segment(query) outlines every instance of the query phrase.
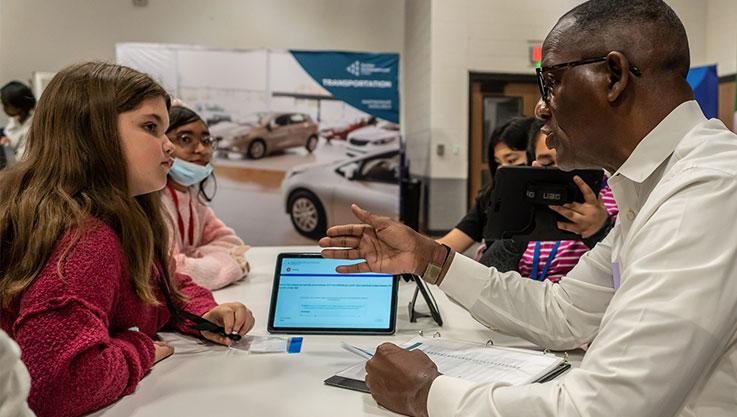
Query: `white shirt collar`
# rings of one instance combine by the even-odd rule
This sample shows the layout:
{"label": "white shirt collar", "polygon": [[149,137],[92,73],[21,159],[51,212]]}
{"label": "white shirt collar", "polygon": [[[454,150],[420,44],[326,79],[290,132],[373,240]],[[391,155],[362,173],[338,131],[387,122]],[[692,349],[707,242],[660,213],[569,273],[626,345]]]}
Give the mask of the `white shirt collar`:
{"label": "white shirt collar", "polygon": [[621,175],[635,182],[640,183],[646,179],[671,155],[682,138],[698,124],[707,121],[696,101],[692,100],[683,103],[678,106],[644,137],[631,154],[613,176]]}

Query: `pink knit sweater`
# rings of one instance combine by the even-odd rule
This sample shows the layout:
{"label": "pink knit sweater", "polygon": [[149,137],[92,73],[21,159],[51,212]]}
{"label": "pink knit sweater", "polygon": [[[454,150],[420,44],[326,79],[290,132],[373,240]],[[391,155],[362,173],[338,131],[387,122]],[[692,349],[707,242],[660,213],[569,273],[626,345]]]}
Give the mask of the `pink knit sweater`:
{"label": "pink knit sweater", "polygon": [[[212,290],[221,288],[242,278],[245,274],[238,262],[227,251],[244,244],[234,231],[217,218],[211,208],[199,200],[194,189],[190,187],[186,193],[175,190],[178,201],[178,210],[168,186],[161,193],[163,202],[173,221],[173,243],[175,254],[176,268],[178,272],[191,276],[193,280],[204,287]],[[179,230],[178,218],[183,226],[183,233]]]}
{"label": "pink knit sweater", "polygon": [[[88,232],[74,245],[61,265],[63,278],[57,272],[60,256],[69,245],[75,229],[66,232],[59,241],[45,267],[14,308],[0,313],[0,325],[20,346],[23,360],[31,376],[30,407],[39,416],[77,416],[102,407],[134,391],[139,381],[153,364],[155,351],[152,339],[161,328],[168,325],[190,334],[199,334],[177,324],[170,316],[158,284],[154,284],[156,298],[162,302],[159,306],[143,304],[136,295],[130,280],[121,244],[113,230],[97,219],[90,218]],[[200,316],[217,305],[209,291],[193,283],[188,276],[176,274],[176,280],[183,293],[192,298],[188,303],[176,302],[180,307]]]}

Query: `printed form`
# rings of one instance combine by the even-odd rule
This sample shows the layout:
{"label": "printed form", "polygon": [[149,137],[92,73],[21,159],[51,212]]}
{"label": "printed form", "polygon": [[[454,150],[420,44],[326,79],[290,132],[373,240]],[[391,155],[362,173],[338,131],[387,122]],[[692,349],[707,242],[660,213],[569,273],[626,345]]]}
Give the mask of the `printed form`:
{"label": "printed form", "polygon": [[[481,383],[495,381],[505,382],[515,386],[534,382],[560,366],[565,360],[553,355],[544,355],[538,352],[528,351],[521,349],[487,346],[457,341],[417,337],[401,345],[405,348],[415,345],[413,349],[422,350],[438,367],[439,372],[447,375]],[[365,361],[339,372],[335,375],[351,379],[365,381]]]}

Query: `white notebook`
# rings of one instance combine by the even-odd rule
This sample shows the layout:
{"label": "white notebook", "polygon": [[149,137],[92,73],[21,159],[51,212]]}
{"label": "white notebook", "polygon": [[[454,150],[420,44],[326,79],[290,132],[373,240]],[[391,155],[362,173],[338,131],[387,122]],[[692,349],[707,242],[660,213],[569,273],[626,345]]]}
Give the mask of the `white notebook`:
{"label": "white notebook", "polygon": [[[415,337],[399,346],[409,350],[422,350],[438,367],[439,373],[481,383],[494,381],[505,382],[515,386],[537,382],[544,382],[554,378],[571,367],[565,360],[554,355],[523,349],[488,346],[459,341],[434,338]],[[365,385],[365,361],[348,368],[325,380],[326,384],[365,392],[369,392]]]}

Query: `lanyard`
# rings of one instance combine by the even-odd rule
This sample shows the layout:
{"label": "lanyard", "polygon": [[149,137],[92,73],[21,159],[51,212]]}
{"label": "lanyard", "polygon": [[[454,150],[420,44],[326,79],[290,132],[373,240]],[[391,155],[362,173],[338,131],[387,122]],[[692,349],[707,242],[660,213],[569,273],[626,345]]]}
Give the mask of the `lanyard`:
{"label": "lanyard", "polygon": [[[159,278],[160,284],[168,309],[177,322],[190,329],[201,331],[208,331],[229,338],[234,341],[239,341],[242,337],[236,333],[232,334],[226,334],[224,328],[201,317],[179,308],[174,304],[171,298],[170,291],[160,267],[158,263],[155,263],[157,274]],[[193,325],[185,323],[185,319],[191,321]]]}
{"label": "lanyard", "polygon": [[[179,211],[179,204],[178,197],[175,190],[171,185],[167,185],[173,199],[177,213],[177,221],[183,246],[186,244],[185,238],[184,225],[181,215]],[[189,205],[189,226],[187,235],[189,239],[189,244],[194,245],[193,233],[194,229],[193,222],[193,214],[191,200],[190,198]]]}
{"label": "lanyard", "polygon": [[[560,245],[561,241],[557,241],[552,249],[550,254],[544,266],[542,273],[538,277],[538,267],[540,255],[541,244],[538,240],[535,245],[531,278],[541,281],[543,281],[547,275],[551,264],[555,256]],[[600,191],[608,184],[608,179],[605,175],[601,184]]]}
{"label": "lanyard", "polygon": [[545,264],[542,272],[538,278],[538,267],[540,256],[541,243],[539,240],[535,245],[531,278],[536,280],[543,281],[548,273],[551,263],[555,256],[560,245],[561,241],[557,241],[551,251]]}

